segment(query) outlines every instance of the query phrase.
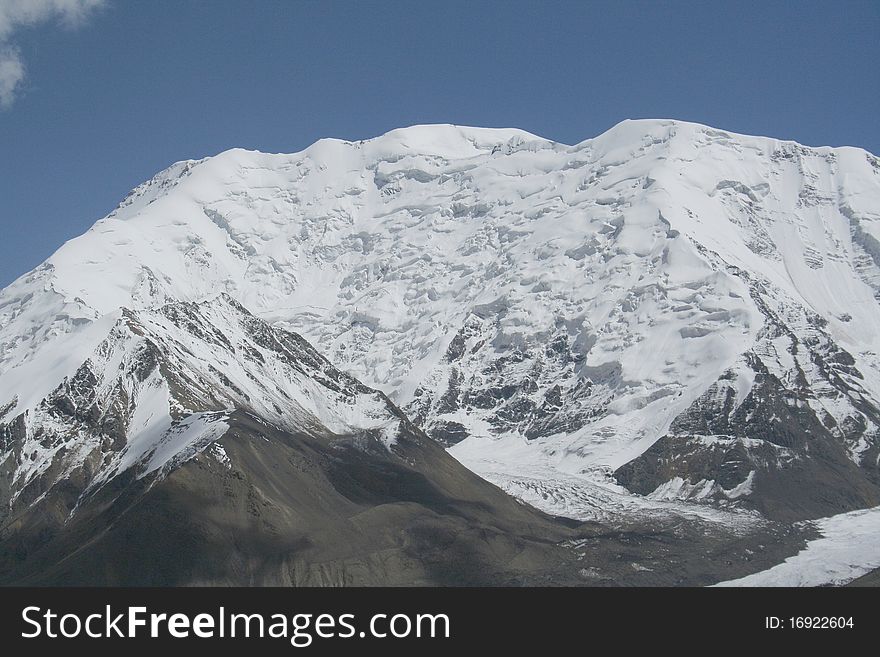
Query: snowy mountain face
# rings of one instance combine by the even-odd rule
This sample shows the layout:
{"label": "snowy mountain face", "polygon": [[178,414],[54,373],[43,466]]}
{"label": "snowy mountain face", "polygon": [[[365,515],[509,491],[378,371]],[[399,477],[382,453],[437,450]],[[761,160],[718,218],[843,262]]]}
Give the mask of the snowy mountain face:
{"label": "snowy mountain face", "polygon": [[[2,427],[3,471],[0,504],[0,584],[176,585],[197,584],[278,585],[583,583],[570,544],[595,540],[596,528],[555,522],[507,495],[463,467],[413,424],[383,395],[335,368],[299,336],[265,324],[226,294],[207,301],[169,303],[154,309],[115,311],[100,321],[104,336],[77,369],[32,408]],[[594,552],[593,561],[609,563],[601,578],[625,580],[635,574],[609,561],[621,544],[613,539]],[[697,564],[693,576],[716,580]],[[718,535],[703,542],[717,549]],[[731,576],[749,574],[739,566]]]}
{"label": "snowy mountain face", "polygon": [[339,372],[300,337],[265,325],[225,294],[210,302],[169,304],[154,310],[112,312],[109,332],[73,374],[65,379],[35,407],[3,427],[4,465],[8,471],[1,500],[4,514],[32,504],[59,482],[74,477],[83,486],[82,499],[122,473],[140,478],[155,472],[165,474],[211,445],[226,432],[228,415],[241,410],[281,428],[317,436],[358,435],[381,442],[389,449],[394,446],[401,422],[399,414],[382,395]]}
{"label": "snowy mountain face", "polygon": [[[384,395],[335,368],[301,337],[263,322],[225,293],[204,302],[172,302],[153,309],[115,311],[100,321],[104,336],[79,367],[35,406],[2,427],[3,471],[0,522],[0,584],[57,585],[534,585],[711,583],[750,575],[758,565],[772,567],[802,543],[803,531],[756,525],[745,543],[738,529],[694,521],[685,529],[637,521],[609,527],[549,518],[470,472],[418,428]],[[703,554],[725,555],[723,568]],[[771,545],[755,556],[756,545]]]}
{"label": "snowy mountain face", "polygon": [[[86,494],[123,473],[168,472],[216,441],[236,408],[289,431],[369,434],[393,451],[399,408],[462,463],[513,494],[554,514],[589,520],[636,512],[724,508],[734,518],[747,509],[779,520],[813,518],[880,503],[880,160],[859,148],[813,148],[673,121],[626,121],[594,139],[569,147],[519,131],[433,126],[408,127],[365,142],[322,140],[298,154],[280,155],[234,150],[204,160],[179,162],[132,192],[114,212],[0,293],[0,501],[18,509],[76,473]],[[327,362],[292,332],[310,341]]]}

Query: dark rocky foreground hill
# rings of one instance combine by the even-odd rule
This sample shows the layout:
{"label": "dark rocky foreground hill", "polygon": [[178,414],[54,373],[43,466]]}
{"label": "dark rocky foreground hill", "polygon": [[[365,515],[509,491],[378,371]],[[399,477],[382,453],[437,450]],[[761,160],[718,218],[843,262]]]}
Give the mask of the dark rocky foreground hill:
{"label": "dark rocky foreground hill", "polygon": [[802,545],[803,534],[768,526],[742,537],[719,527],[675,522],[613,527],[554,519],[518,502],[459,465],[440,448],[416,432],[405,438],[400,454],[390,455],[380,444],[351,436],[325,440],[279,431],[243,413],[233,415],[228,433],[221,439],[229,464],[212,457],[210,450],[184,464],[160,481],[130,481],[123,477],[100,492],[65,525],[51,521],[60,501],[51,498],[4,524],[0,555],[0,583],[20,585],[290,585],[323,586],[380,585],[643,585],[706,584],[770,566]]}

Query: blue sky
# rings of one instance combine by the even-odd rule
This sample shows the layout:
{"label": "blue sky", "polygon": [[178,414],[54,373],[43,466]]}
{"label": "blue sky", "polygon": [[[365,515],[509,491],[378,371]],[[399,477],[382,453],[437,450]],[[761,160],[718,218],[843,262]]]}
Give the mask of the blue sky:
{"label": "blue sky", "polygon": [[880,2],[517,2],[469,1],[411,2],[102,0],[30,0],[28,15],[21,15],[21,0],[0,0],[0,285],[6,285],[111,210],[130,189],[176,160],[207,156],[235,146],[291,153],[324,136],[363,139],[406,124],[436,122],[520,128],[571,144],[596,135],[625,118],[658,117],[698,121],[732,131],[794,139],[810,145],[856,145],[880,154],[880,81],[876,48],[880,25]]}

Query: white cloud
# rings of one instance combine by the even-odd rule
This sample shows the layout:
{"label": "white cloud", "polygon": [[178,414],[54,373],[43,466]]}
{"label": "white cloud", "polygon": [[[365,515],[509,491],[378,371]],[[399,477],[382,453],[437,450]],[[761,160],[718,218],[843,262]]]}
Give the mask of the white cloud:
{"label": "white cloud", "polygon": [[81,24],[93,10],[104,4],[104,0],[0,0],[0,109],[7,109],[12,105],[25,77],[26,70],[19,51],[14,44],[14,37],[17,30],[37,25],[48,21],[57,20],[69,27],[75,27]]}
{"label": "white cloud", "polygon": [[14,99],[16,90],[19,85],[24,78],[24,67],[17,49],[8,47],[0,52],[0,109],[7,109],[12,103]]}

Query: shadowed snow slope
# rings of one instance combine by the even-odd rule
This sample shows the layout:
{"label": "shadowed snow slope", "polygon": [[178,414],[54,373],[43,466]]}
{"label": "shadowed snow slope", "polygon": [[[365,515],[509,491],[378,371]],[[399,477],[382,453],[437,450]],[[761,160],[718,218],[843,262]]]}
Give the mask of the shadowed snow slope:
{"label": "shadowed snow slope", "polygon": [[[755,510],[779,519],[820,517],[879,503],[880,415],[880,160],[855,148],[811,148],[768,138],[741,136],[681,121],[625,121],[597,138],[569,147],[519,131],[436,125],[401,129],[361,143],[325,139],[292,156],[233,150],[205,160],[179,162],[132,192],[114,212],[0,293],[0,421],[12,428],[17,418],[45,413],[44,402],[105,342],[108,330],[145,310],[144,328],[161,325],[163,304],[213,299],[221,291],[274,327],[300,332],[337,366],[382,391],[465,464],[499,483],[526,481],[538,471],[550,493],[534,501],[553,512],[580,503],[564,496],[576,488],[588,511],[591,488],[634,504],[633,491],[650,506],[687,500]],[[221,361],[209,353],[187,361],[201,398],[189,410],[221,411],[238,388],[266,415],[293,416],[331,428],[376,421],[368,407],[322,407],[305,388],[291,396],[250,380],[244,351]],[[16,482],[47,470],[43,448],[28,462],[7,438]],[[121,459],[148,452],[151,439],[130,437]],[[159,422],[143,435],[165,435]],[[554,489],[553,471],[566,483]]]}

